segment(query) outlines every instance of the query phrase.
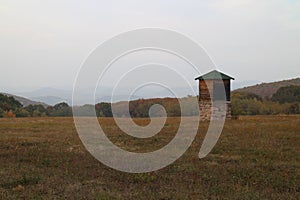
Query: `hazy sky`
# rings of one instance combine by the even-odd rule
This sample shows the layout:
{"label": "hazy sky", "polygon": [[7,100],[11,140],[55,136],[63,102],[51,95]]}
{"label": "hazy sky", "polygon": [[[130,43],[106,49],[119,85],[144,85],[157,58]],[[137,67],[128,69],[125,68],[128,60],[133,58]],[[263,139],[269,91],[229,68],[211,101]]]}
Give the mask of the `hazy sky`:
{"label": "hazy sky", "polygon": [[300,76],[300,0],[259,0],[255,1],[245,0],[213,0],[209,1],[189,0],[153,0],[149,1],[133,0],[106,1],[96,0],[81,1],[77,0],[26,0],[0,0],[0,90],[31,90],[43,87],[67,88],[72,86],[79,67],[84,60],[96,46],[113,36],[122,32],[144,27],[158,27],[175,30],[191,37],[205,48],[217,65],[219,69],[235,77],[236,81],[257,80],[266,82],[291,78]]}

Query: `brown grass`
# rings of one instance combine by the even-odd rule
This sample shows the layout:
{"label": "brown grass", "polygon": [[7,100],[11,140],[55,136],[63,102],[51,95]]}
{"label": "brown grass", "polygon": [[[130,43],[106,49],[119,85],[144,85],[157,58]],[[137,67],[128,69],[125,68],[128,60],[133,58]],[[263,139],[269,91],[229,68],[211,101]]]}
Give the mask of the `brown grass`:
{"label": "brown grass", "polygon": [[[72,118],[32,118],[0,119],[0,199],[64,199],[172,199],[300,199],[300,116],[256,116],[254,117],[244,117],[234,120],[227,121],[220,139],[214,149],[206,158],[199,160],[198,154],[208,123],[201,123],[197,137],[191,147],[181,158],[171,165],[158,171],[144,174],[130,174],[113,170],[100,163],[89,154],[81,144],[75,129]],[[166,126],[161,133],[143,143],[141,139],[133,140],[121,132],[115,125],[112,119],[104,118],[99,121],[105,128],[111,140],[121,146],[130,150],[143,151],[149,151],[156,148],[160,148],[171,140],[174,135],[180,121],[178,118],[169,118]],[[148,123],[147,119],[137,119],[137,123],[144,125]]]}

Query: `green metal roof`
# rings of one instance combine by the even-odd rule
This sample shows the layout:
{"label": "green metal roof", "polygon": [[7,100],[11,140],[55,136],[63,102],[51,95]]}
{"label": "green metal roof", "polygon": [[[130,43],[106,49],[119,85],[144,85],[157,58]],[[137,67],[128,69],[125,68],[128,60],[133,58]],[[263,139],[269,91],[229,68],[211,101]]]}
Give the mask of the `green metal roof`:
{"label": "green metal roof", "polygon": [[227,75],[223,73],[216,70],[214,70],[210,72],[196,78],[194,79],[197,80],[212,80],[217,79],[228,80],[232,80],[230,79],[234,80],[234,78]]}

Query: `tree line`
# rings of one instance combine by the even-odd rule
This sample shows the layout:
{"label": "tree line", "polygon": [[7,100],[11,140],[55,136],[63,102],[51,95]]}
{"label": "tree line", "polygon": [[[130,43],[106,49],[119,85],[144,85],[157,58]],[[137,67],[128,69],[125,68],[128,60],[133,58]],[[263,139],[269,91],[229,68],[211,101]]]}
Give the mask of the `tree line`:
{"label": "tree line", "polygon": [[30,105],[23,107],[21,103],[18,101],[13,98],[15,97],[9,97],[5,95],[1,94],[0,95],[0,117],[35,117],[56,116],[72,116],[72,108],[66,103],[61,103],[57,104],[54,106],[49,106],[45,108],[43,105]]}
{"label": "tree line", "polygon": [[[271,98],[262,98],[255,94],[243,92],[232,92],[231,97],[232,111],[232,115],[259,115],[282,114],[300,114],[300,86],[288,86],[280,88]],[[197,97],[189,96],[181,99],[171,98],[140,99],[129,102],[129,109],[128,106],[128,102],[122,102],[114,103],[115,112],[114,113],[115,117],[149,117],[149,111],[151,107],[156,104],[163,105],[151,110],[151,116],[163,116],[165,109],[165,111],[169,117],[183,116],[194,116],[198,114],[198,110],[195,110],[194,103]],[[54,117],[67,117],[72,116],[72,108],[68,104],[63,102],[52,106],[45,107],[41,105],[31,105],[23,107],[21,103],[13,98],[2,94],[0,94],[0,117],[43,117],[47,116]],[[86,105],[74,107],[73,109],[82,116],[93,116],[95,113],[97,117],[111,117],[113,116],[111,103],[102,102],[95,105]],[[184,113],[181,113],[180,102],[182,102],[185,106]]]}
{"label": "tree line", "polygon": [[300,114],[300,86],[285,86],[287,87],[282,87],[278,89],[276,93],[272,95],[272,97],[261,98],[261,97],[255,94],[242,92],[233,92],[231,97],[232,109],[232,115],[259,115],[282,114]]}

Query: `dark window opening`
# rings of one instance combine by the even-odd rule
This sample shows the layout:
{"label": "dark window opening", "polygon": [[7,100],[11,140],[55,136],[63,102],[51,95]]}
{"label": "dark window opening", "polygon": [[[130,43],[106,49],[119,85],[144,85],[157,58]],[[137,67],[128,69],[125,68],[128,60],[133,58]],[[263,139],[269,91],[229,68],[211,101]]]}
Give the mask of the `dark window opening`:
{"label": "dark window opening", "polygon": [[218,81],[214,81],[213,90],[213,100],[221,100],[230,101],[230,83],[228,83],[221,81],[223,82]]}

